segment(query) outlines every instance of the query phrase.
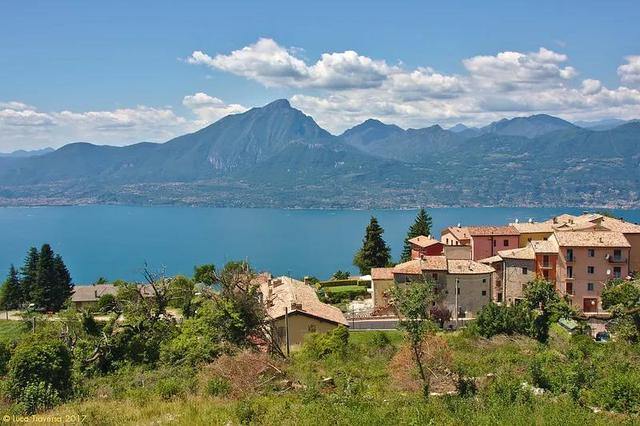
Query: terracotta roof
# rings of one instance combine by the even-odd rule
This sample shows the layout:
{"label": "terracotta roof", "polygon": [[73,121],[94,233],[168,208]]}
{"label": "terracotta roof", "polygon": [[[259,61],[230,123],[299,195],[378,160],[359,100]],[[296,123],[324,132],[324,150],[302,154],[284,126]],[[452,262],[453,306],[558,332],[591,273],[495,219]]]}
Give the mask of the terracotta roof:
{"label": "terracotta roof", "polygon": [[503,260],[499,255],[495,255],[490,257],[478,260],[479,263],[488,264],[490,264],[503,261]]}
{"label": "terracotta roof", "polygon": [[394,268],[393,267],[390,267],[386,268],[372,268],[371,271],[371,276],[373,280],[389,280],[393,279],[393,272]]}
{"label": "terracotta roof", "polygon": [[422,271],[437,270],[447,270],[447,259],[443,256],[426,256],[421,259],[416,259],[396,265],[393,269],[393,274],[412,274],[416,275],[422,273]]}
{"label": "terracotta roof", "polygon": [[97,301],[100,297],[106,294],[111,294],[115,296],[117,293],[117,287],[111,284],[98,284],[94,285],[79,285],[74,287],[74,292],[71,297],[72,302],[93,302]]}
{"label": "terracotta roof", "polygon": [[441,234],[443,235],[446,233],[451,233],[456,239],[461,240],[468,240],[471,238],[467,228],[465,227],[448,227],[443,230]]}
{"label": "terracotta roof", "polygon": [[491,236],[514,235],[519,235],[518,230],[512,226],[471,226],[467,227],[468,231],[471,236]]}
{"label": "terracotta roof", "polygon": [[447,269],[449,274],[485,274],[494,272],[496,270],[492,267],[472,260],[449,260],[447,263],[448,268]]}
{"label": "terracotta roof", "polygon": [[527,247],[514,249],[498,251],[498,254],[501,258],[506,259],[533,260],[535,260],[535,254],[533,248],[530,246],[525,246]]}
{"label": "terracotta roof", "polygon": [[618,232],[608,231],[556,231],[554,234],[560,246],[567,247],[630,247],[629,243],[622,233]]}
{"label": "terracotta roof", "polygon": [[603,216],[601,221],[601,225],[610,230],[623,233],[640,233],[640,225],[622,220],[618,219],[611,218]]}
{"label": "terracotta roof", "polygon": [[513,223],[509,224],[522,234],[525,233],[553,233],[553,228],[551,224],[546,222],[534,222],[530,223],[526,222],[524,223]]}
{"label": "terracotta roof", "polygon": [[559,224],[566,223],[571,221],[575,221],[578,217],[570,214],[563,214],[556,216],[544,222],[546,223],[555,224]]}
{"label": "terracotta roof", "polygon": [[529,243],[535,253],[548,254],[558,253],[558,246],[554,240],[534,240]]}
{"label": "terracotta roof", "polygon": [[414,244],[420,247],[424,248],[437,244],[442,244],[441,242],[432,238],[420,235],[421,236],[418,236],[408,240],[409,243]]}
{"label": "terracotta roof", "polygon": [[272,306],[267,306],[267,312],[272,318],[276,319],[285,315],[285,307],[291,314],[298,312],[339,324],[349,325],[343,313],[336,307],[320,302],[314,288],[302,282],[289,277],[281,276],[261,285],[261,291],[265,300],[273,302]]}

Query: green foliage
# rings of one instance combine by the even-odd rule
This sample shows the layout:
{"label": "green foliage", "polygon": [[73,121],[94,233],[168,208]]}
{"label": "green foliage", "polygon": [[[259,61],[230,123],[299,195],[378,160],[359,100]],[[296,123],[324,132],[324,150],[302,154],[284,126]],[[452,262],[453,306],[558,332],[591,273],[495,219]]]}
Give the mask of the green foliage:
{"label": "green foliage", "polygon": [[431,233],[432,219],[425,209],[421,207],[414,222],[410,227],[406,236],[400,261],[405,262],[411,260],[411,247],[409,240],[418,236],[429,236]]}
{"label": "green foliage", "polygon": [[36,289],[36,285],[38,270],[39,252],[35,247],[31,247],[29,250],[24,262],[21,272],[22,277],[21,284],[23,292],[23,300],[30,303],[33,299],[33,294]]}
{"label": "green foliage", "polygon": [[40,381],[42,382],[33,382],[29,383],[23,388],[18,400],[20,408],[27,414],[33,414],[37,412],[52,408],[60,404],[62,401],[57,390],[49,383]]}
{"label": "green foliage", "polygon": [[332,275],[332,280],[345,280],[349,279],[351,275],[350,272],[346,271],[338,270]]}
{"label": "green foliage", "polygon": [[601,380],[596,383],[595,392],[597,396],[597,400],[605,409],[625,413],[640,413],[640,384],[638,374],[631,374],[627,371],[613,371],[608,374]]}
{"label": "green foliage", "polygon": [[381,331],[375,331],[372,336],[371,341],[371,345],[376,349],[385,349],[391,345],[391,340],[387,334]]}
{"label": "green foliage", "polygon": [[11,264],[8,277],[0,289],[0,308],[7,310],[16,309],[21,306],[24,301],[24,297],[22,287],[15,267]]}
{"label": "green foliage", "polygon": [[195,266],[194,269],[193,282],[198,283],[204,284],[208,286],[212,286],[216,283],[217,279],[215,265],[211,264],[202,264],[204,265]]}
{"label": "green foliage", "polygon": [[7,372],[7,366],[11,357],[11,348],[9,343],[0,340],[0,376],[4,376]]}
{"label": "green foliage", "polygon": [[363,241],[363,245],[354,256],[353,264],[359,268],[361,274],[365,275],[370,273],[372,267],[386,267],[390,262],[390,249],[382,238],[384,231],[380,226],[376,218],[372,216],[369,224],[366,229],[366,233]]}
{"label": "green foliage", "polygon": [[222,378],[218,377],[213,377],[208,380],[206,384],[206,391],[207,395],[215,397],[225,397],[230,393],[231,389],[230,383],[226,380]]}
{"label": "green foliage", "polygon": [[118,307],[117,300],[116,296],[112,294],[108,293],[102,295],[98,300],[96,306],[99,312],[105,313],[116,312]]}
{"label": "green foliage", "polygon": [[394,306],[401,319],[400,323],[400,327],[407,331],[411,344],[419,344],[424,337],[425,332],[433,327],[431,320],[431,307],[439,298],[435,291],[435,286],[433,282],[429,280],[416,280],[402,286],[398,285],[391,290]]}
{"label": "green foliage", "polygon": [[493,404],[508,406],[515,404],[529,403],[533,400],[532,391],[523,386],[520,378],[507,375],[500,375],[491,382],[483,392],[483,398]]}
{"label": "green foliage", "polygon": [[21,401],[25,387],[29,384],[37,384],[41,382],[51,385],[52,389],[56,391],[61,398],[65,399],[72,395],[72,364],[71,353],[63,342],[56,338],[41,336],[34,336],[33,338],[25,339],[17,346],[14,353],[9,362],[7,381],[9,394],[14,400]]}
{"label": "green foliage", "polygon": [[324,287],[318,291],[320,300],[325,303],[338,304],[347,301],[355,300],[356,298],[364,296],[368,293],[366,287],[354,285],[355,286],[346,286]]}
{"label": "green foliage", "polygon": [[169,400],[176,396],[180,395],[183,390],[181,383],[179,379],[173,377],[169,377],[161,380],[157,384],[157,393],[165,400]]}
{"label": "green foliage", "polygon": [[195,312],[196,305],[194,304],[195,290],[195,285],[193,281],[186,277],[181,275],[178,275],[171,280],[168,290],[169,305],[173,307],[180,308],[185,318],[190,318]]}
{"label": "green foliage", "polygon": [[602,293],[602,300],[603,308],[611,311],[614,317],[611,324],[611,328],[619,338],[635,343],[640,342],[640,280],[636,279],[632,281],[614,280],[607,283]]}
{"label": "green foliage", "polygon": [[330,356],[334,356],[343,357],[347,352],[349,345],[349,333],[347,328],[343,326],[338,326],[337,328],[327,333],[311,333],[306,335],[302,347],[301,352],[304,357],[315,359],[321,359]]}
{"label": "green foliage", "polygon": [[510,305],[498,305],[494,303],[489,303],[482,307],[477,316],[474,325],[480,335],[487,338],[500,334],[508,334],[506,335],[520,334],[529,336],[533,334],[533,330],[534,314],[524,304]]}

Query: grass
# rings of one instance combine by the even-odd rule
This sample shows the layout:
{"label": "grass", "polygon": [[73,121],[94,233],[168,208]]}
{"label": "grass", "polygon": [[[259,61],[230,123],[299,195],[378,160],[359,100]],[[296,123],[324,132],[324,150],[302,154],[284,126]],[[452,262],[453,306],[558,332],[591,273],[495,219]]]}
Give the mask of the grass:
{"label": "grass", "polygon": [[343,285],[345,286],[324,287],[323,290],[328,293],[346,293],[350,292],[366,294],[367,291],[365,287],[356,285]]}
{"label": "grass", "polygon": [[5,341],[9,341],[18,340],[20,336],[29,331],[29,324],[23,321],[4,320],[0,320],[0,340]]}

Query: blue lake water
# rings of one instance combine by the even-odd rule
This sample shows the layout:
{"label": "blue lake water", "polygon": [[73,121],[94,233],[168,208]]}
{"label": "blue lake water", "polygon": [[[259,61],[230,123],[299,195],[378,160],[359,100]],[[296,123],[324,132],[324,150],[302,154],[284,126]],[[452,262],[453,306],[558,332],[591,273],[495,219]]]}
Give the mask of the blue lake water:
{"label": "blue lake water", "polygon": [[[28,248],[47,242],[65,259],[76,284],[89,284],[101,276],[111,279],[142,280],[141,271],[146,261],[152,269],[166,268],[168,274],[191,274],[195,264],[212,263],[220,265],[229,260],[246,259],[258,270],[268,270],[276,274],[290,274],[296,277],[312,275],[327,279],[337,269],[356,271],[351,262],[354,253],[360,245],[370,216],[375,215],[385,230],[384,238],[391,247],[394,260],[399,257],[408,226],[414,221],[416,210],[381,210],[371,211],[349,210],[303,210],[106,206],[74,206],[70,207],[0,208],[0,271],[3,276],[11,263],[21,265]],[[428,210],[433,218],[433,234],[439,236],[441,228],[459,223],[464,225],[483,224],[505,224],[517,218],[523,221],[531,218],[540,221],[564,212],[578,214],[584,209],[525,208],[435,208]],[[640,210],[612,211],[630,221],[640,222]]]}

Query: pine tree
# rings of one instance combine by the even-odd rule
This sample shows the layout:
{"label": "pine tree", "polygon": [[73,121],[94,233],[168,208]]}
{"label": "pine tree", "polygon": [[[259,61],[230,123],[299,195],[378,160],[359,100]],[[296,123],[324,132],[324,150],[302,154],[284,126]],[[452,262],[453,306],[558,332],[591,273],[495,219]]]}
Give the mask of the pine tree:
{"label": "pine tree", "polygon": [[414,222],[410,227],[408,231],[407,236],[404,241],[404,245],[401,258],[401,262],[405,262],[411,260],[411,247],[409,240],[421,235],[425,236],[429,236],[431,232],[432,220],[431,216],[427,213],[425,209],[421,208]]}
{"label": "pine tree", "polygon": [[56,269],[54,254],[49,244],[44,244],[41,249],[38,258],[37,276],[35,285],[32,291],[32,302],[38,307],[45,308],[48,310],[54,310],[56,306],[56,299],[55,295],[58,276]]}
{"label": "pine tree", "polygon": [[13,265],[11,265],[9,274],[3,285],[0,297],[0,306],[4,309],[18,309],[23,302],[23,296],[20,282],[17,271]]}
{"label": "pine tree", "polygon": [[37,279],[38,261],[39,255],[38,251],[35,247],[31,247],[25,259],[24,265],[20,271],[22,276],[21,285],[23,294],[22,298],[24,302],[32,302],[34,298],[32,294],[35,288]]}
{"label": "pine tree", "polygon": [[390,249],[382,238],[384,231],[380,226],[376,218],[372,216],[369,224],[366,229],[366,234],[363,240],[363,247],[354,255],[353,264],[359,268],[361,274],[369,274],[372,267],[384,267],[388,265],[390,261]]}
{"label": "pine tree", "polygon": [[56,274],[55,292],[53,296],[54,304],[53,308],[58,311],[73,293],[74,286],[69,272],[61,256],[57,254],[54,259],[54,263]]}

